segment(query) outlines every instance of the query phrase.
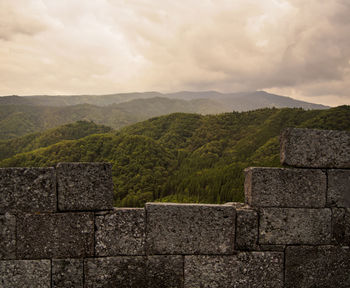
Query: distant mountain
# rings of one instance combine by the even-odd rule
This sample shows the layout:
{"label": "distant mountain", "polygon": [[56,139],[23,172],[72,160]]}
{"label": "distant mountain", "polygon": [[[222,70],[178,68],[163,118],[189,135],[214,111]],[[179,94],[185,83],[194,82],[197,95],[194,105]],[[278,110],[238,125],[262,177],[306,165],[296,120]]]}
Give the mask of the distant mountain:
{"label": "distant mountain", "polygon": [[264,91],[243,92],[237,93],[220,93],[215,91],[193,92],[185,91],[170,94],[166,94],[167,97],[187,100],[200,99],[212,99],[224,106],[226,110],[221,112],[238,111],[246,111],[258,109],[263,108],[292,108],[315,109],[326,109],[330,107],[327,106],[296,100],[292,98],[268,93]]}
{"label": "distant mountain", "polygon": [[145,92],[143,93],[125,93],[102,95],[84,95],[56,96],[45,95],[29,96],[6,96],[0,97],[0,105],[23,105],[46,106],[67,106],[83,104],[88,104],[100,106],[106,106],[112,104],[116,104],[136,99],[140,99],[157,97],[161,97],[163,94],[156,92]]}
{"label": "distant mountain", "polygon": [[[90,135],[76,140],[68,140],[64,134],[61,142],[53,131],[38,135],[37,139],[33,139],[28,142],[40,144],[23,144],[24,150],[18,149],[15,155],[0,161],[0,167],[41,166],[51,166],[63,161],[99,162],[104,160],[113,164],[112,172],[115,190],[116,206],[143,206],[146,201],[164,201],[218,203],[244,200],[243,189],[244,178],[243,169],[249,166],[261,166],[272,167],[279,166],[279,134],[284,127],[302,127],[326,129],[346,130],[350,131],[350,106],[341,106],[325,110],[310,110],[283,108],[284,109],[269,108],[246,112],[234,112],[217,115],[206,115],[178,113],[157,117],[108,133]],[[56,131],[67,131],[67,126]],[[83,128],[90,123],[82,123]],[[43,147],[51,142],[55,144]],[[68,134],[76,135],[76,131]]]}
{"label": "distant mountain", "polygon": [[89,104],[99,106],[107,106],[113,104],[117,104],[137,99],[148,99],[158,97],[173,99],[189,100],[199,100],[206,101],[210,100],[211,105],[215,107],[214,112],[210,109],[205,109],[204,112],[210,114],[215,113],[235,111],[246,111],[261,108],[273,107],[280,108],[284,107],[289,108],[320,109],[330,108],[323,105],[310,103],[293,99],[293,98],[271,94],[264,91],[259,91],[235,93],[221,93],[214,91],[207,91],[197,92],[183,91],[181,92],[164,94],[157,92],[133,93],[127,93],[103,95],[84,95],[62,96],[8,96],[0,97],[0,105],[24,105],[47,106],[66,106],[84,104]]}
{"label": "distant mountain", "polygon": [[0,139],[9,139],[52,128],[77,121],[92,121],[97,124],[104,125],[117,129],[153,117],[177,112],[207,114],[218,114],[224,112],[252,110],[267,107],[286,107],[293,108],[298,107],[306,109],[326,109],[326,106],[299,101],[291,98],[267,93],[263,91],[225,94],[213,91],[195,92],[183,92],[164,94],[156,92],[115,94],[96,96],[92,95],[70,96],[10,96],[0,97]]}

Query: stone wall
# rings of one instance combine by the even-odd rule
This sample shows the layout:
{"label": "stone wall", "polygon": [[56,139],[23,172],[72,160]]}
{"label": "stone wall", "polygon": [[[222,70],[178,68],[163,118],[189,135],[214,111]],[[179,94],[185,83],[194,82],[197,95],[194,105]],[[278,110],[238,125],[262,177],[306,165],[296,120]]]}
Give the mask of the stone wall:
{"label": "stone wall", "polygon": [[245,187],[246,203],[228,203],[224,205],[206,205],[159,203],[147,203],[144,209],[113,208],[113,189],[110,165],[93,163],[62,163],[53,168],[20,168],[0,169],[0,287],[187,287],[287,287],[350,287],[350,134],[345,132],[298,129],[287,129],[281,137],[281,163],[299,168],[247,168]]}

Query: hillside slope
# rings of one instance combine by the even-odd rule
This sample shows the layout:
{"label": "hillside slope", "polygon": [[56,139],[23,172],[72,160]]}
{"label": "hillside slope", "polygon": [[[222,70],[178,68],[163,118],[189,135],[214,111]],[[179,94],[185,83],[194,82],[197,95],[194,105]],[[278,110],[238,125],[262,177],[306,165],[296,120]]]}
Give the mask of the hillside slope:
{"label": "hillside slope", "polygon": [[112,128],[105,126],[96,124],[92,122],[82,121],[77,122],[68,124],[61,126],[57,128],[50,129],[43,132],[39,132],[26,135],[22,137],[17,138],[8,140],[0,140],[0,160],[11,157],[16,154],[31,151],[42,147],[46,147],[64,140],[74,140],[78,139],[94,134],[99,134],[111,132]]}
{"label": "hillside slope", "polygon": [[155,118],[129,126],[117,132],[90,136],[77,140],[64,141],[47,147],[16,155],[0,162],[0,167],[23,166],[50,166],[62,161],[107,161],[113,163],[113,176],[117,206],[142,206],[145,202],[154,200],[188,202],[219,203],[243,200],[243,169],[249,166],[279,166],[279,147],[278,136],[284,127],[301,127],[346,130],[350,130],[350,106],[341,106],[327,110],[278,109],[274,108],[239,113],[237,112],[206,116],[178,113]]}

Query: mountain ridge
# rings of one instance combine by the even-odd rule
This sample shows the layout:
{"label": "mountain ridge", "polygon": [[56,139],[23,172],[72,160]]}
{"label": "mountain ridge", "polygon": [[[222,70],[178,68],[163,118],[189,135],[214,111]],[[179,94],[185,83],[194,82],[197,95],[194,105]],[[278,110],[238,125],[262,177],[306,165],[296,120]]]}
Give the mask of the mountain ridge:
{"label": "mountain ridge", "polygon": [[[172,99],[192,100],[199,99],[209,99],[219,101],[226,106],[229,102],[233,106],[230,107],[231,111],[245,111],[256,107],[251,106],[247,107],[241,105],[240,110],[235,109],[234,104],[234,100],[239,100],[241,104],[245,101],[253,102],[262,97],[266,101],[256,108],[260,108],[272,107],[271,104],[266,102],[272,99],[276,100],[276,108],[280,108],[281,103],[295,106],[291,107],[287,106],[282,106],[289,108],[296,108],[298,107],[312,109],[326,109],[330,107],[328,106],[297,100],[287,96],[283,96],[262,91],[241,92],[229,93],[223,93],[215,91],[182,91],[171,93],[162,93],[154,91],[149,92],[142,92],[120,93],[96,95],[65,95],[61,96],[55,95],[50,96],[48,95],[21,96],[14,95],[12,96],[4,96],[0,97],[0,105],[7,105],[11,104],[26,105],[55,106],[64,106],[75,105],[85,103],[100,106],[106,106],[112,104],[117,104],[137,99],[145,99],[157,97],[162,97]],[[224,113],[229,111],[220,111]],[[268,106],[260,106],[268,104]]]}

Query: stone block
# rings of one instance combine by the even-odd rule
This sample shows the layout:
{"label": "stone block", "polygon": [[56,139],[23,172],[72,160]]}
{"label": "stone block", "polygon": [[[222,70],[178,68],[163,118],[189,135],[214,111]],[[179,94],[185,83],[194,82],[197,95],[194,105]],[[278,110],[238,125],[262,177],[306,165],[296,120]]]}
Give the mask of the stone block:
{"label": "stone block", "polygon": [[331,244],[331,210],[327,208],[321,209],[289,208],[262,208],[260,212],[259,239],[259,244],[288,245],[295,244]]}
{"label": "stone block", "polygon": [[64,211],[103,210],[108,210],[113,208],[113,186],[111,168],[111,164],[105,163],[58,163],[57,168],[58,198],[58,206],[59,210]]}
{"label": "stone block", "polygon": [[350,246],[350,208],[332,208],[332,235],[334,243],[338,245],[349,246]]}
{"label": "stone block", "polygon": [[332,169],[328,171],[328,189],[327,202],[328,206],[345,207],[350,209],[350,170],[336,170]]}
{"label": "stone block", "polygon": [[244,208],[236,209],[236,215],[237,219],[236,222],[236,235],[235,250],[254,250],[257,248],[258,236],[258,214],[255,210],[251,209]]}
{"label": "stone block", "polygon": [[97,258],[85,259],[84,270],[85,268],[85,288],[93,287],[95,288],[104,287],[113,287],[128,288],[133,287],[138,288],[142,287],[147,288],[183,288],[183,256],[159,255],[155,256],[124,256]]}
{"label": "stone block", "polygon": [[52,288],[63,288],[70,287],[79,288],[83,288],[84,275],[83,274],[83,259],[52,259]]}
{"label": "stone block", "polygon": [[76,258],[93,256],[94,252],[94,219],[93,213],[59,213],[57,214],[25,214],[17,218],[17,256],[22,259],[58,258]]}
{"label": "stone block", "polygon": [[47,288],[51,287],[51,265],[50,260],[4,260],[0,262],[0,288],[24,288],[22,287],[31,288]]}
{"label": "stone block", "polygon": [[285,281],[285,288],[292,288],[318,287],[327,288],[346,288],[350,287],[350,279],[349,275],[350,267],[350,254],[349,247],[325,246],[312,247],[310,246],[290,246],[286,248]]}
{"label": "stone block", "polygon": [[16,217],[13,215],[9,215],[11,214],[7,213],[4,215],[0,215],[0,259],[16,259]]}
{"label": "stone block", "polygon": [[161,203],[146,203],[147,227],[147,248],[149,254],[228,254],[232,253],[234,248],[235,228],[235,208],[228,205],[208,205]]}
{"label": "stone block", "polygon": [[298,128],[288,128],[283,131],[280,139],[281,151],[280,156],[282,164],[298,167],[333,168],[350,168],[350,132],[345,131],[325,130],[308,129]]}
{"label": "stone block", "polygon": [[193,288],[234,287],[238,288],[271,287],[283,287],[283,280],[284,274],[283,265],[283,253],[275,252],[240,252],[236,255],[205,256],[199,255],[185,256],[184,276],[185,288]]}
{"label": "stone block", "polygon": [[134,288],[147,287],[146,268],[146,258],[143,256],[122,256],[118,257],[109,257],[85,259],[84,267],[85,283],[85,288],[103,288],[107,287],[130,288]]}
{"label": "stone block", "polygon": [[246,203],[254,207],[307,207],[309,208],[326,207],[326,199],[327,179],[326,175],[322,170],[314,169],[305,170],[305,169],[268,168],[267,168],[249,168],[245,170],[246,175],[245,182],[245,195]]}
{"label": "stone block", "polygon": [[184,265],[183,256],[173,255],[175,256],[163,255],[159,255],[155,256],[149,256],[147,260],[147,283],[149,288],[183,288],[183,269]]}
{"label": "stone block", "polygon": [[4,214],[7,212],[17,213],[18,212],[56,212],[56,183],[55,172],[53,168],[0,168],[0,214]]}
{"label": "stone block", "polygon": [[123,208],[121,209],[116,209],[112,212],[96,215],[95,222],[96,231],[95,232],[95,252],[97,256],[106,256],[129,255],[144,255],[145,253],[144,245],[145,241],[145,209],[133,209]]}

